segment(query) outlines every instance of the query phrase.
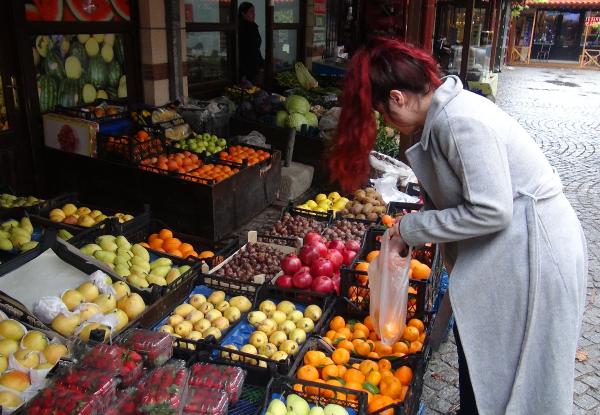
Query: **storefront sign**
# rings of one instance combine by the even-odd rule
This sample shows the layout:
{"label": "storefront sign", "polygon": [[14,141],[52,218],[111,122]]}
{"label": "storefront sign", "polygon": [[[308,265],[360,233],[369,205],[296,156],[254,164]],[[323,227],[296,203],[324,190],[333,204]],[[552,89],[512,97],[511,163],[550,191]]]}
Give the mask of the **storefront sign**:
{"label": "storefront sign", "polygon": [[594,26],[600,24],[600,16],[590,16],[586,18],[585,25],[588,26]]}

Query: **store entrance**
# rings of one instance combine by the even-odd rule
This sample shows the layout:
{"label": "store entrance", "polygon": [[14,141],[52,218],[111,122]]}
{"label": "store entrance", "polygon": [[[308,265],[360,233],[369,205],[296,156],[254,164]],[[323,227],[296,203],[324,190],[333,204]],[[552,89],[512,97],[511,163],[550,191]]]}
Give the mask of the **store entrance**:
{"label": "store entrance", "polygon": [[581,12],[551,11],[538,11],[534,42],[531,55],[532,59],[545,60],[566,60],[577,61],[581,52],[581,36],[583,29],[583,17]]}
{"label": "store entrance", "polygon": [[15,191],[23,191],[28,190],[24,174],[26,166],[30,164],[28,148],[29,139],[25,121],[23,102],[22,80],[15,51],[14,29],[11,9],[11,3],[6,1],[5,7],[0,15],[0,192],[2,185],[9,186]]}

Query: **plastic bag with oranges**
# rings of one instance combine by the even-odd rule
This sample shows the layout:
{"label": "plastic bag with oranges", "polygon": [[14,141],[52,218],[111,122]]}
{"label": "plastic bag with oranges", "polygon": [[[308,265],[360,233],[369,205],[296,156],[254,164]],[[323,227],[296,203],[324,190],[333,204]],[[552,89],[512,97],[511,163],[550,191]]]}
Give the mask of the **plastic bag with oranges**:
{"label": "plastic bag with oranges", "polygon": [[407,314],[410,261],[412,248],[409,248],[407,256],[403,258],[400,254],[406,247],[403,241],[396,237],[391,239],[387,231],[381,238],[381,244],[380,253],[370,265],[368,270],[370,294],[370,313],[375,330],[382,342],[390,346],[400,339],[404,330]]}

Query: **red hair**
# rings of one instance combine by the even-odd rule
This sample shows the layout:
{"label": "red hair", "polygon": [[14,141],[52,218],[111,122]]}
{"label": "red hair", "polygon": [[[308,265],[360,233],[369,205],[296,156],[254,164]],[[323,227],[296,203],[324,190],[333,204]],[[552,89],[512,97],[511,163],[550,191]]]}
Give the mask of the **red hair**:
{"label": "red hair", "polygon": [[390,91],[395,89],[420,94],[425,94],[441,85],[440,75],[437,63],[431,55],[424,51],[397,40],[389,38],[377,38],[370,44],[358,50],[353,57],[346,72],[342,103],[342,109],[338,125],[336,142],[329,160],[331,179],[338,182],[344,191],[352,191],[364,185],[370,171],[368,156],[374,145],[376,134],[376,127],[373,109],[378,108],[388,109]]}

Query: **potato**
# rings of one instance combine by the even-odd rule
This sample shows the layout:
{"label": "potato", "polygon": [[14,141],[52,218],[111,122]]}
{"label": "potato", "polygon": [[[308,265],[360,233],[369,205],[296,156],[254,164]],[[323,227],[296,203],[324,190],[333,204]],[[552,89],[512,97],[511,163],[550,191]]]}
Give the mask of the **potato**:
{"label": "potato", "polygon": [[370,214],[373,210],[374,206],[370,203],[368,203],[363,206],[362,213],[366,215]]}
{"label": "potato", "polygon": [[363,206],[362,204],[358,203],[357,203],[353,205],[352,210],[351,210],[353,214],[357,215],[362,212]]}
{"label": "potato", "polygon": [[339,212],[342,216],[347,216],[349,214],[349,210],[348,209],[344,209]]}
{"label": "potato", "polygon": [[372,221],[376,221],[378,218],[378,214],[373,212],[366,215],[368,220]]}
{"label": "potato", "polygon": [[384,214],[385,212],[385,206],[377,206],[373,208],[373,213],[380,214]]}
{"label": "potato", "polygon": [[357,199],[361,197],[365,197],[366,195],[365,191],[363,190],[358,190],[354,192],[354,198]]}
{"label": "potato", "polygon": [[365,220],[366,218],[367,217],[363,214],[358,214],[357,216],[356,214],[356,219],[360,219]]}
{"label": "potato", "polygon": [[363,204],[368,203],[369,198],[366,196],[361,197],[357,198],[358,202],[362,203]]}
{"label": "potato", "polygon": [[355,215],[353,214],[348,214],[344,216],[347,218],[355,218]]}

